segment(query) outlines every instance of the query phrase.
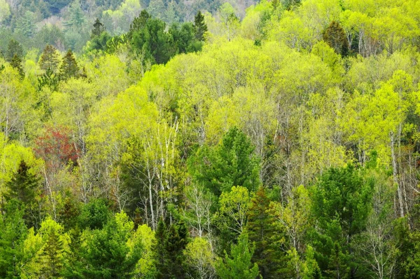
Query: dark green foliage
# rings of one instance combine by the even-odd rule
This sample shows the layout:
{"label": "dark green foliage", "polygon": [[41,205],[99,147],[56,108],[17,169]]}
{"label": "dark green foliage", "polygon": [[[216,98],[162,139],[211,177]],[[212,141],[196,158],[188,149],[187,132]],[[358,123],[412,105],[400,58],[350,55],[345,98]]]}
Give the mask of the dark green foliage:
{"label": "dark green foliage", "polygon": [[157,271],[157,278],[165,279],[186,278],[186,271],[185,256],[183,252],[188,242],[188,232],[187,228],[183,222],[172,225],[168,228],[162,220],[160,220],[156,232],[156,243],[154,247],[155,257],[155,264]]}
{"label": "dark green foliage", "polygon": [[195,39],[195,31],[193,25],[189,23],[184,24],[180,27],[176,24],[170,27],[168,33],[166,30],[166,23],[161,20],[152,18],[146,11],[142,11],[139,17],[135,18],[127,35],[131,47],[135,54],[140,57],[144,62],[149,61],[153,64],[165,64],[170,58],[179,53],[186,53],[201,50],[201,43]]}
{"label": "dark green foliage", "polygon": [[131,254],[130,249],[127,245],[128,235],[118,230],[118,228],[115,220],[111,220],[102,230],[96,230],[92,231],[92,238],[88,241],[87,246],[83,248],[82,255],[83,259],[86,264],[83,266],[82,271],[84,278],[100,279],[107,278],[132,278],[132,274],[137,263],[141,256],[142,248],[137,242]]}
{"label": "dark green foliage", "polygon": [[43,54],[42,52],[41,58],[39,64],[40,68],[45,71],[50,70],[54,73],[56,71],[59,63],[59,56],[56,49],[51,45],[47,45],[44,49]]}
{"label": "dark green foliage", "polygon": [[100,36],[104,31],[105,33],[105,28],[103,24],[102,24],[98,18],[97,18],[94,23],[93,26],[94,27],[91,32],[91,40],[92,38]]}
{"label": "dark green foliage", "polygon": [[11,278],[16,279],[20,278],[20,269],[21,267],[20,262],[24,256],[23,243],[26,237],[27,231],[23,217],[24,213],[20,202],[14,199],[8,201],[8,203],[5,208],[2,208],[3,212],[0,216],[0,278],[4,278],[8,279]]}
{"label": "dark green foliage", "polygon": [[229,191],[234,186],[242,186],[247,188],[251,191],[256,190],[260,184],[259,175],[260,164],[258,159],[254,153],[254,148],[250,141],[244,133],[235,127],[229,130],[225,135],[221,143],[217,146],[213,148],[205,146],[199,149],[195,155],[189,161],[189,169],[195,180],[205,186],[214,194],[218,197],[224,191]]}
{"label": "dark green foliage", "polygon": [[101,35],[93,37],[90,42],[90,46],[89,44],[90,50],[102,51],[106,51],[108,48],[108,42],[112,39],[110,35],[106,32],[102,32]]}
{"label": "dark green foliage", "polygon": [[60,79],[65,80],[66,80],[73,77],[73,78],[77,78],[79,75],[79,70],[80,70],[78,66],[75,58],[72,51],[68,50],[65,56],[63,57],[61,66],[60,67]]}
{"label": "dark green foliage", "polygon": [[195,17],[194,22],[195,38],[200,41],[204,41],[204,35],[208,30],[207,26],[204,21],[204,17],[200,10]]}
{"label": "dark green foliage", "polygon": [[313,189],[312,198],[313,202],[312,211],[317,221],[317,227],[311,234],[313,241],[313,246],[316,251],[315,256],[321,269],[325,275],[329,275],[333,276],[340,274],[354,275],[356,271],[354,268],[355,259],[351,247],[353,237],[364,229],[371,206],[371,201],[373,193],[373,181],[364,181],[358,170],[351,165],[344,168],[338,169],[333,168],[322,175],[319,181]]}
{"label": "dark green foliage", "polygon": [[10,63],[11,67],[12,67],[17,70],[21,79],[22,79],[26,76],[25,75],[22,65],[22,61],[15,53],[15,55]]}
{"label": "dark green foliage", "polygon": [[58,218],[60,222],[64,226],[65,230],[75,229],[77,225],[78,221],[78,217],[80,213],[80,209],[79,206],[74,197],[67,197],[64,202],[64,206],[63,207],[60,211],[58,217]]}
{"label": "dark green foliage", "polygon": [[96,199],[91,201],[83,206],[79,218],[79,223],[81,228],[102,229],[107,223],[109,221],[111,212],[110,211],[105,200],[101,199]]}
{"label": "dark green foliage", "polygon": [[8,202],[14,199],[20,202],[25,208],[23,217],[28,227],[36,226],[39,220],[39,208],[38,203],[36,199],[39,190],[40,184],[40,178],[35,175],[30,173],[30,169],[24,161],[22,160],[16,173],[10,181],[6,185],[7,191],[4,195],[4,199]]}
{"label": "dark green foliage", "polygon": [[248,216],[247,229],[250,242],[255,244],[255,250],[252,259],[253,262],[258,264],[262,278],[278,278],[278,274],[276,274],[277,264],[276,266],[276,261],[279,257],[279,252],[274,249],[274,238],[281,233],[271,225],[274,221],[269,212],[270,201],[266,195],[265,189],[264,187],[260,187],[255,194],[248,212]]}
{"label": "dark green foliage", "polygon": [[349,44],[345,34],[344,30],[338,22],[334,21],[333,20],[325,31],[323,36],[323,40],[332,48],[334,49],[336,53],[341,55],[344,56],[348,55],[349,49]]}
{"label": "dark green foliage", "polygon": [[38,189],[40,180],[35,174],[31,174],[29,167],[24,161],[21,161],[18,169],[16,173],[13,177],[11,181],[6,184],[8,191],[3,195],[6,201],[13,199],[19,200],[23,204],[27,205],[32,203],[35,201],[36,193]]}
{"label": "dark green foliage", "polygon": [[6,61],[11,62],[16,55],[20,60],[23,56],[23,49],[20,43],[12,39],[11,41],[10,39],[8,46],[5,56]]}
{"label": "dark green foliage", "polygon": [[216,267],[217,273],[221,279],[254,279],[258,277],[259,273],[258,266],[256,263],[252,264],[251,259],[253,255],[254,249],[249,243],[247,233],[242,233],[239,237],[238,244],[232,246],[231,253],[228,255],[225,250],[225,255],[224,259],[219,261]]}

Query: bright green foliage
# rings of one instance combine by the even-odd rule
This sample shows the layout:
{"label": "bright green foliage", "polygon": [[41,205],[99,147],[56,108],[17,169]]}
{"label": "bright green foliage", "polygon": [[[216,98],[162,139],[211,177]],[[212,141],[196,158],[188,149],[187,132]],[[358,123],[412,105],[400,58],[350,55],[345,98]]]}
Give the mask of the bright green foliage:
{"label": "bright green foliage", "polygon": [[215,255],[212,250],[210,243],[205,239],[200,237],[196,237],[188,244],[185,250],[186,258],[186,262],[189,267],[189,275],[195,278],[213,278],[215,275],[215,266],[216,262]]}
{"label": "bright green foliage", "polygon": [[205,147],[200,148],[190,162],[191,170],[196,181],[204,185],[218,197],[223,191],[229,191],[234,186],[242,186],[251,191],[256,190],[259,185],[259,159],[253,154],[254,148],[250,141],[244,133],[235,127],[229,130],[225,135],[219,145],[213,148]]}
{"label": "bright green foliage", "polygon": [[3,213],[0,219],[0,277],[5,279],[14,278],[20,278],[21,261],[25,256],[23,244],[27,234],[27,228],[23,219],[24,211],[20,202],[16,200],[10,200],[4,209],[6,214]]}
{"label": "bright green foliage", "polygon": [[219,210],[213,218],[215,224],[219,231],[220,246],[222,251],[228,249],[232,240],[235,239],[245,230],[247,222],[247,214],[250,203],[250,196],[247,188],[240,186],[233,186],[231,191],[222,193],[219,199]]}
{"label": "bright green foliage", "polygon": [[40,263],[42,267],[41,267],[39,275],[46,276],[49,278],[57,278],[61,273],[63,266],[63,243],[60,238],[58,234],[55,230],[51,230],[47,235],[47,239],[39,259]]}
{"label": "bright green foliage", "polygon": [[217,273],[220,278],[225,279],[254,279],[258,277],[259,273],[258,266],[256,263],[252,264],[251,260],[254,250],[254,248],[249,243],[247,234],[245,232],[239,236],[237,245],[232,245],[231,251],[229,255],[225,251],[225,255],[224,259],[220,259],[216,267]]}

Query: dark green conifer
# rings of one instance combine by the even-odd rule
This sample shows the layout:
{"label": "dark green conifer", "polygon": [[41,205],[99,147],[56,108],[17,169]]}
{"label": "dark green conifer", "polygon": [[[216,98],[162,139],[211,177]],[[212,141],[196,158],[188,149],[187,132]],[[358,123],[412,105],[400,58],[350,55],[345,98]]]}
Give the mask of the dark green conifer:
{"label": "dark green conifer", "polygon": [[41,69],[45,71],[50,70],[54,73],[57,69],[58,65],[60,61],[58,60],[60,59],[58,54],[56,48],[51,45],[47,45],[44,49],[43,54],[42,52],[41,58],[39,64]]}
{"label": "dark green conifer", "polygon": [[200,41],[204,41],[204,35],[208,30],[207,26],[205,23],[203,14],[202,14],[200,10],[195,17],[194,21],[195,37],[196,39]]}
{"label": "dark green conifer", "polygon": [[323,36],[323,40],[332,48],[334,49],[336,53],[341,55],[344,56],[348,55],[349,49],[349,44],[345,34],[344,30],[338,22],[334,21],[333,20],[325,31]]}
{"label": "dark green conifer", "polygon": [[71,50],[68,50],[68,51],[64,57],[60,68],[60,76],[62,80],[66,80],[73,77],[76,78],[79,76],[79,68],[76,60]]}
{"label": "dark green conifer", "polygon": [[20,77],[22,80],[25,76],[25,74],[22,65],[22,61],[19,57],[19,56],[15,54],[11,62],[10,63],[11,66],[18,71]]}

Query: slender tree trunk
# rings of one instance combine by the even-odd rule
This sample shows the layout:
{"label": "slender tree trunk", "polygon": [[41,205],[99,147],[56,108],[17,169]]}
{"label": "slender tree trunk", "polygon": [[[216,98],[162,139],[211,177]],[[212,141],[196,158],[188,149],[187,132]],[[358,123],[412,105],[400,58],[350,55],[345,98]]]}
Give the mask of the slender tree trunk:
{"label": "slender tree trunk", "polygon": [[393,169],[393,179],[394,185],[398,186],[397,187],[397,190],[399,206],[399,213],[400,217],[404,217],[404,207],[403,196],[401,188],[398,182],[397,171],[397,165],[394,147],[395,141],[394,136],[394,132],[391,132],[390,134],[391,148],[392,163]]}

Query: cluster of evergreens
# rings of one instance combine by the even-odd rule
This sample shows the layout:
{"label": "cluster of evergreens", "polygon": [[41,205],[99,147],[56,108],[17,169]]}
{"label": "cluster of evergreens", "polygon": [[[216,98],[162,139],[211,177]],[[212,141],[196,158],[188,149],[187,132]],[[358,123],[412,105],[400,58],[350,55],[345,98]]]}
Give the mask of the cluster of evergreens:
{"label": "cluster of evergreens", "polygon": [[191,0],[187,1],[175,0],[98,0],[91,1],[80,0],[0,0],[0,45],[4,48],[11,39],[17,40],[28,49],[34,48],[42,49],[47,43],[62,51],[70,48],[74,51],[80,51],[89,39],[90,27],[94,22],[95,18],[99,18],[111,36],[124,34],[129,30],[131,22],[138,16],[141,11],[146,11],[153,16],[169,24],[193,21],[195,15],[200,11],[217,15],[218,8],[224,3],[232,5],[240,17],[244,16],[246,8],[256,3],[256,0]]}
{"label": "cluster of evergreens", "polygon": [[[224,279],[287,278],[391,278],[420,279],[420,2],[416,0],[339,0],[263,1],[249,8],[244,18],[228,3],[221,5],[215,15],[196,13],[193,22],[168,25],[150,11],[138,10],[125,31],[112,33],[101,16],[89,27],[88,42],[77,51],[63,51],[51,42],[42,46],[42,51],[28,49],[19,40],[10,40],[0,46],[4,50],[0,59],[0,261],[0,278],[220,278]],[[69,3],[43,2],[47,13],[56,13]],[[95,1],[97,7],[117,7],[120,3]]]}

